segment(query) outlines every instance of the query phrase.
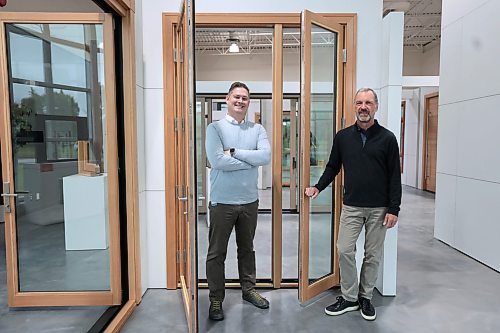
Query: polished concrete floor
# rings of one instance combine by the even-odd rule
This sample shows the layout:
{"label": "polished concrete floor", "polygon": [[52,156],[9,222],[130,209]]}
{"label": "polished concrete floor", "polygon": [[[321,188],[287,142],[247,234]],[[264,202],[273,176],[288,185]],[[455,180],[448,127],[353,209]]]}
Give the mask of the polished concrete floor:
{"label": "polished concrete floor", "polygon": [[[258,309],[241,300],[241,292],[235,289],[228,290],[223,306],[226,316],[225,321],[215,322],[208,320],[208,293],[206,289],[199,291],[199,332],[206,332],[355,332],[407,333],[438,332],[500,332],[499,308],[500,304],[500,274],[433,238],[434,208],[434,195],[405,186],[399,224],[397,297],[383,297],[375,292],[374,299],[378,317],[374,322],[366,322],[357,311],[337,317],[331,317],[324,314],[324,307],[333,302],[339,293],[338,289],[329,290],[307,306],[301,306],[297,299],[297,289],[266,290],[261,291],[270,301],[270,310]],[[148,290],[140,304],[122,330],[127,333],[143,332],[187,332],[180,291]]]}
{"label": "polished concrete floor", "polygon": [[[107,309],[105,306],[87,307],[63,307],[27,308],[17,309],[9,308],[7,302],[7,291],[4,232],[4,223],[0,223],[0,333],[43,333],[47,332],[70,333],[80,333],[88,332]],[[73,272],[69,272],[73,266],[52,255],[59,250],[61,231],[53,229],[59,225],[48,226],[49,232],[37,233],[32,230],[32,242],[27,243],[22,250],[25,254],[38,253],[35,257],[42,256],[31,263],[31,267],[24,272],[31,272],[23,281],[33,281],[33,283],[26,283],[25,286],[34,286],[48,289],[52,285],[60,286],[64,281],[63,276],[75,276],[68,285],[72,286],[76,280],[80,281],[79,286],[89,286],[93,283],[87,274],[79,274],[81,268],[73,269]],[[49,275],[56,278],[48,279]],[[53,267],[51,271],[46,267]],[[64,242],[64,236],[62,232],[62,239]]]}

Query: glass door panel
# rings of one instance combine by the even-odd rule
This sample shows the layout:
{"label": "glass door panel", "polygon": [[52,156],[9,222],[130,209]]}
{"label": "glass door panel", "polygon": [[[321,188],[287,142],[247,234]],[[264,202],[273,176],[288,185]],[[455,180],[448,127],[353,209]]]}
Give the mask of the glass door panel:
{"label": "glass door panel", "polygon": [[337,118],[341,113],[340,107],[341,101],[340,95],[342,79],[342,65],[340,54],[342,48],[338,45],[343,42],[342,27],[327,20],[319,15],[304,11],[302,19],[302,37],[303,45],[302,70],[303,82],[301,115],[301,136],[300,205],[300,220],[299,233],[300,237],[299,286],[299,297],[302,303],[308,300],[337,283],[339,276],[337,265],[335,242],[337,232],[336,195],[339,184],[335,182],[322,192],[318,198],[311,200],[304,195],[305,188],[316,184],[327,163],[337,126]]}
{"label": "glass door panel", "polygon": [[[0,87],[5,97],[4,102],[6,112],[2,117],[1,125],[4,137],[2,141],[3,193],[6,209],[7,264],[10,306],[51,305],[104,305],[119,304],[121,300],[119,237],[118,181],[114,62],[114,47],[111,16],[100,14],[90,14],[71,23],[71,14],[63,16],[53,13],[54,22],[34,23],[30,24],[2,21],[0,34],[5,37],[2,44],[2,68],[4,75]],[[37,21],[25,13],[26,19],[19,22]]]}

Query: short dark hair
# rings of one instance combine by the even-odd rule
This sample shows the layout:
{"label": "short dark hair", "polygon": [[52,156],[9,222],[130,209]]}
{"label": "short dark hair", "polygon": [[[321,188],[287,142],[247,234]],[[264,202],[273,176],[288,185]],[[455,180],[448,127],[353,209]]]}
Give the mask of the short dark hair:
{"label": "short dark hair", "polygon": [[247,85],[244,83],[236,81],[237,82],[233,82],[230,87],[228,93],[228,95],[230,95],[232,91],[236,88],[242,88],[246,89],[249,95],[250,95],[250,91]]}
{"label": "short dark hair", "polygon": [[368,88],[364,87],[365,88],[361,88],[356,92],[355,97],[355,99],[357,95],[362,92],[371,92],[373,94],[375,103],[378,104],[378,97],[376,93],[372,88]]}

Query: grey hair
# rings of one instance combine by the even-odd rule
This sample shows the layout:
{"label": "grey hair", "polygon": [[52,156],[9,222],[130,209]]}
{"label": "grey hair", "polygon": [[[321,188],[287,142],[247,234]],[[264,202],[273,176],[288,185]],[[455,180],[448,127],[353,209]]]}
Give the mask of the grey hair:
{"label": "grey hair", "polygon": [[372,92],[372,95],[373,93],[375,103],[378,104],[378,97],[375,91],[371,88],[363,87],[365,88],[361,88],[356,92],[355,97],[360,93],[363,92]]}

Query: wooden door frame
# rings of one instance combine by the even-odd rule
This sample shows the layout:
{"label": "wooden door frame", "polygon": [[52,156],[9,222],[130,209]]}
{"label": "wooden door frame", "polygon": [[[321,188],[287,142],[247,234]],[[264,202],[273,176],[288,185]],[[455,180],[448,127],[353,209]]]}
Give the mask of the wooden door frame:
{"label": "wooden door frame", "polygon": [[[104,0],[121,18],[122,65],[123,89],[123,99],[125,151],[126,200],[128,277],[128,299],[122,300],[123,305],[104,332],[118,332],[140,302],[142,298],[140,267],[139,224],[138,179],[137,152],[137,125],[136,102],[136,70],[135,55],[136,51],[135,40],[135,0]],[[18,18],[21,13],[15,12],[11,13],[3,12],[2,17]],[[47,13],[34,13],[38,21],[43,20]],[[4,89],[0,90],[3,100],[8,100]],[[0,72],[0,76],[7,73]]]}
{"label": "wooden door frame", "polygon": [[[310,207],[309,203],[311,199],[302,194],[300,202],[300,224],[299,231],[302,227],[300,234],[299,249],[299,299],[301,303],[306,302],[330,287],[340,284],[340,277],[337,250],[333,243],[332,267],[332,273],[322,277],[310,284],[309,267],[309,245],[311,240],[309,234],[310,221],[309,217]],[[311,117],[311,86],[307,83],[312,83],[311,76],[312,48],[306,46],[312,44],[311,35],[306,33],[313,24],[328,30],[332,30],[331,26],[336,25],[340,27],[338,32],[343,37],[343,33],[341,26],[338,22],[330,22],[321,15],[305,10],[303,23],[304,45],[302,56],[302,65],[306,65],[301,78],[303,82],[301,105],[301,133],[310,133]],[[340,91],[340,97],[336,96],[335,117],[336,131],[341,129],[344,108],[343,99],[344,91],[343,87],[344,81],[344,64],[342,60],[342,48],[337,45],[337,54],[335,58],[338,67],[335,74],[337,83],[336,92]],[[309,183],[310,179],[310,152],[311,136],[304,135],[300,138],[301,146],[300,150],[301,168],[299,175],[299,184],[302,178],[304,188],[314,185]],[[332,195],[334,199],[332,210],[333,218],[333,238],[337,241],[340,221],[340,210],[342,205],[341,194],[342,182],[339,177],[332,189]]]}
{"label": "wooden door frame", "polygon": [[[10,238],[12,242],[6,248],[6,257],[7,273],[8,301],[10,307],[47,306],[119,305],[121,301],[121,275],[119,233],[118,171],[114,173],[108,173],[108,212],[110,275],[110,291],[23,292],[19,290],[19,270],[17,242],[17,233],[15,213],[16,205],[12,204],[12,212],[6,215],[5,228],[6,244]],[[114,47],[111,14],[97,13],[46,13],[41,19],[38,13],[0,13],[0,34],[2,41],[0,48],[1,55],[7,54],[5,34],[5,25],[18,22],[29,23],[80,24],[102,24],[105,48],[104,59],[104,65],[105,79],[109,86],[105,91],[106,113],[106,130],[108,137],[106,151],[106,158],[109,170],[118,170],[118,161],[116,122],[116,100],[114,70]],[[14,193],[14,173],[11,156],[13,156],[12,148],[10,144],[11,138],[10,112],[4,112],[1,122],[6,131],[2,141],[2,150],[4,154],[3,173],[4,178],[10,182],[10,193]],[[8,78],[7,57],[4,57],[1,64],[2,79],[0,85],[4,110],[10,110],[10,96]],[[13,200],[13,198],[7,198],[5,200]]]}
{"label": "wooden door frame", "polygon": [[[289,27],[300,27],[301,21],[301,13],[295,13],[281,14],[273,13],[196,13],[196,28],[209,27],[273,27],[276,35],[273,39],[273,57],[273,80],[282,80],[282,62],[281,49],[276,48],[282,41],[279,31]],[[173,54],[173,28],[177,20],[178,13],[163,13],[162,27],[163,35],[163,64],[164,100],[165,156],[173,156],[174,150],[171,139],[174,135],[174,116],[173,111],[175,107],[172,100],[174,79],[172,74]],[[265,284],[265,286],[277,288],[284,286],[297,286],[297,283],[287,284],[281,282],[282,256],[282,238],[281,231],[282,223],[281,190],[282,175],[281,168],[282,158],[281,154],[273,154],[272,161],[273,170],[272,243],[273,262],[272,273],[273,284]],[[353,13],[339,14],[331,13],[320,14],[332,22],[344,25],[344,44],[347,51],[343,82],[344,92],[341,102],[342,109],[352,104],[356,90],[356,48],[357,14]],[[167,289],[176,289],[179,285],[177,270],[176,256],[177,242],[175,238],[176,233],[175,216],[175,169],[167,167],[165,171],[166,234],[167,282]],[[273,108],[280,108],[283,99],[282,82],[272,81]],[[282,151],[281,126],[279,130],[273,129],[272,151]],[[282,115],[278,112],[273,112],[273,122],[281,125]],[[354,113],[351,118],[354,122]]]}
{"label": "wooden door frame", "polygon": [[427,154],[428,146],[427,148],[428,132],[428,116],[429,110],[428,103],[430,99],[435,97],[439,97],[439,92],[433,92],[424,96],[424,125],[423,129],[422,162],[422,184],[421,182],[422,189],[426,190],[426,182],[427,168],[426,170],[427,162]]}

